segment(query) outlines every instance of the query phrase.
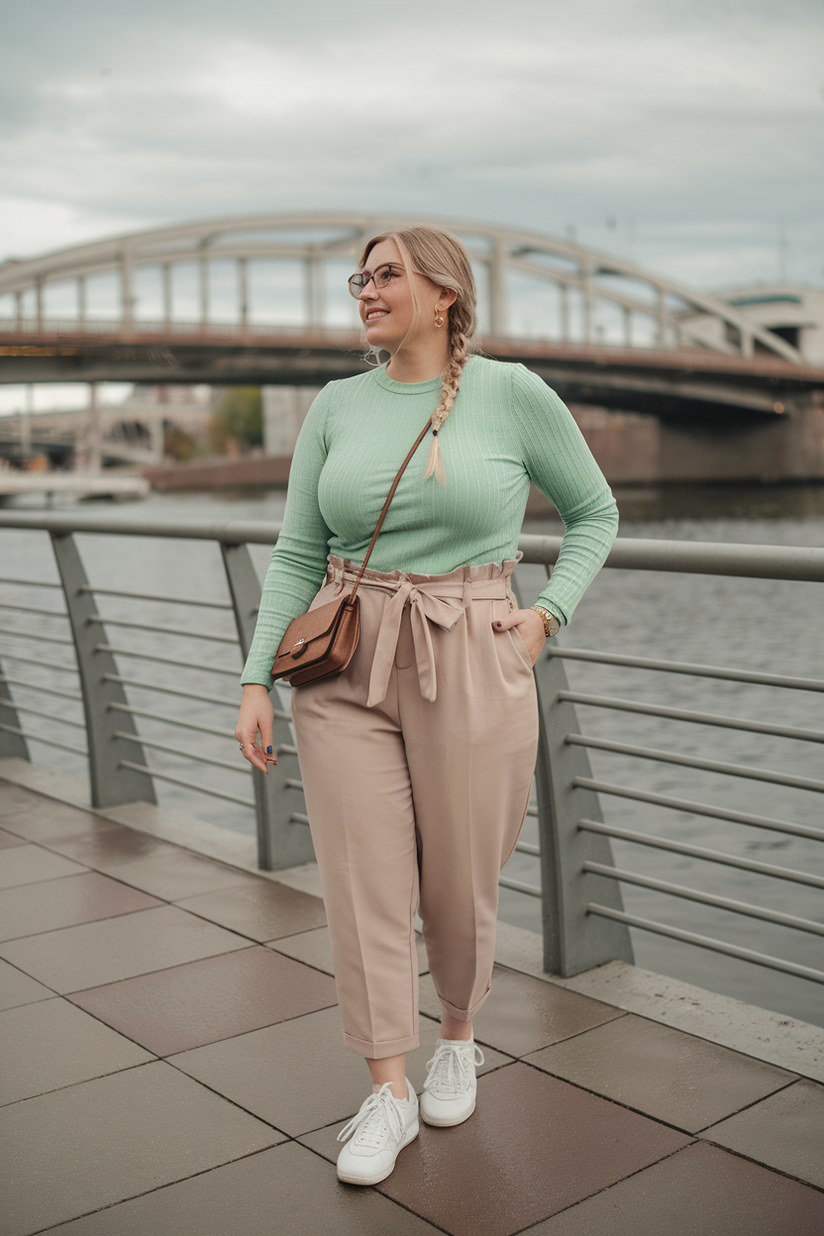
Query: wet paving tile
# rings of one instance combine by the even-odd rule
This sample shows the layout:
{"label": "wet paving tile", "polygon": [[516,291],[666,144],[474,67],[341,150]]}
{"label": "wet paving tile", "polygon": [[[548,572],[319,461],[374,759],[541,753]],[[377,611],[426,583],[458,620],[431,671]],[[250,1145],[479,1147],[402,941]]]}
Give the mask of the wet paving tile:
{"label": "wet paving tile", "polygon": [[89,990],[71,997],[72,1002],[156,1054],[166,1056],[303,1015],[336,1004],[335,986],[332,978],[262,947],[252,947]]}
{"label": "wet paving tile", "polygon": [[27,808],[36,809],[44,802],[43,796],[4,779],[0,779],[0,819],[8,815],[13,815]]}
{"label": "wet paving tile", "polygon": [[[336,1129],[357,1111],[370,1089],[369,1075],[364,1060],[343,1047],[341,1022],[338,1008],[331,1008],[171,1058],[179,1068],[256,1115],[293,1136],[339,1121]],[[421,1018],[421,1047],[407,1057],[407,1074],[418,1091],[425,1080],[427,1062],[433,1055],[438,1026],[427,1018]],[[509,1058],[489,1051],[486,1070],[509,1062]]]}
{"label": "wet paving tile", "polygon": [[824,1230],[824,1194],[721,1150],[697,1143],[530,1229],[528,1236],[819,1236]]}
{"label": "wet paving tile", "polygon": [[0,829],[0,849],[5,849],[24,844],[26,843],[26,839],[22,837]]}
{"label": "wet paving tile", "polygon": [[0,1040],[3,1044],[2,1063],[0,1067],[0,1104],[10,1103],[148,1062],[153,1058],[149,1053],[62,999],[54,998],[0,1012]]}
{"label": "wet paving tile", "polygon": [[81,874],[0,890],[0,940],[7,940],[145,909],[162,904],[155,898],[95,872]]}
{"label": "wet paving tile", "polygon": [[664,1025],[631,1014],[527,1057],[530,1063],[568,1081],[693,1133],[787,1085],[795,1077],[791,1073]]}
{"label": "wet paving tile", "polygon": [[230,1236],[323,1236],[334,1231],[334,1236],[423,1236],[440,1231],[371,1189],[354,1189],[338,1184],[334,1169],[304,1148],[293,1142],[254,1155],[54,1229],[54,1236]]}
{"label": "wet paving tile", "polygon": [[171,858],[179,852],[177,847],[150,835],[110,822],[105,822],[105,827],[79,836],[53,838],[44,843],[48,849],[107,874],[110,869],[129,862],[164,856]]}
{"label": "wet paving tile", "polygon": [[4,1166],[3,1236],[25,1236],[261,1150],[282,1140],[278,1133],[160,1061],[62,1089],[0,1109],[0,1161]]}
{"label": "wet paving tile", "polygon": [[782,1091],[767,1098],[746,1110],[704,1131],[703,1136],[710,1141],[824,1189],[824,1087],[806,1079],[801,1079]]}
{"label": "wet paving tile", "polygon": [[[496,965],[493,970],[490,994],[474,1020],[474,1031],[476,1039],[512,1056],[519,1057],[603,1023],[624,1016],[623,1011],[549,983]],[[420,1008],[430,1016],[440,1017],[440,1004],[430,977],[421,981]]]}
{"label": "wet paving tile", "polygon": [[67,875],[80,874],[85,870],[80,865],[58,854],[52,853],[36,845],[27,844],[5,849],[0,867],[0,889],[30,884],[45,880],[57,879]]}
{"label": "wet paving tile", "polygon": [[479,1079],[477,1111],[462,1125],[447,1129],[426,1129],[399,1157],[394,1174],[377,1188],[454,1236],[509,1236],[652,1164],[688,1144],[688,1137],[517,1062]]}
{"label": "wet paving tile", "polygon": [[242,871],[182,849],[174,848],[171,854],[164,851],[139,859],[134,857],[123,863],[107,865],[106,874],[167,901],[176,901],[203,893],[212,892],[233,886],[260,882],[259,878]]}
{"label": "wet paving tile", "polygon": [[73,992],[249,946],[247,940],[170,906],[163,906],[111,919],[67,928],[0,944],[0,955],[36,979],[62,993]]}
{"label": "wet paving tile", "polygon": [[40,796],[35,796],[35,801],[20,806],[14,810],[8,810],[0,817],[6,830],[34,842],[44,842],[52,838],[77,836],[107,829],[111,824],[92,812]]}
{"label": "wet paving tile", "polygon": [[11,1008],[41,1000],[52,998],[55,993],[4,960],[0,959],[0,1010]]}
{"label": "wet paving tile", "polygon": [[182,899],[177,903],[183,908],[261,943],[326,925],[325,911],[321,899],[276,882],[255,878],[252,882],[213,893]]}

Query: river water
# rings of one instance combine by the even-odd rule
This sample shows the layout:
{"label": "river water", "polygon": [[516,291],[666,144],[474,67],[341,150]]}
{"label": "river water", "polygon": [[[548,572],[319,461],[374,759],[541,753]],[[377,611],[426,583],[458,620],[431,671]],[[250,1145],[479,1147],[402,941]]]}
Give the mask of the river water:
{"label": "river water", "polygon": [[[587,593],[561,645],[824,679],[822,585],[605,569]],[[779,545],[824,546],[824,486],[618,490],[622,536]],[[566,663],[571,687],[586,691],[824,732],[822,694],[751,686],[663,673]],[[586,734],[824,781],[821,744],[579,707],[579,726]],[[218,550],[213,544],[86,535],[78,538],[90,580],[101,587],[225,600],[225,585]],[[824,1026],[824,986],[635,929],[632,933],[637,965]],[[821,794],[596,751],[589,753],[595,776],[646,790],[823,828]],[[604,797],[602,807],[609,823],[804,871],[824,872],[824,847],[817,841]],[[824,891],[618,841],[612,844],[616,866],[820,922],[824,921]],[[632,913],[820,969],[824,960],[823,938],[624,884],[624,907]],[[281,490],[255,495],[155,495],[116,514],[137,519],[279,520],[284,506]],[[237,680],[217,670],[238,667],[236,652],[225,645],[192,639],[188,652],[198,669],[167,670],[125,657],[118,663],[123,676],[187,689],[237,699]],[[138,722],[145,737],[233,760],[232,708],[185,703],[127,685],[133,706],[225,728],[226,738],[192,739],[151,720]],[[46,534],[0,531],[3,576],[25,579],[57,579]],[[253,832],[253,814],[242,807],[158,782],[159,800],[234,830]],[[7,674],[66,689],[73,685],[69,676],[8,660],[9,652],[69,662],[69,650],[55,645],[47,654],[17,637],[0,636],[0,657]],[[189,762],[153,748],[148,761],[169,772],[248,796],[252,787],[243,777],[209,764],[195,772]],[[139,617],[166,626],[192,622],[201,630],[232,635],[231,615],[156,604]],[[72,744],[81,735],[63,722],[79,715],[76,705],[58,698],[47,706],[60,723],[25,717],[25,729]],[[112,644],[180,657],[179,637],[109,628]],[[539,932],[539,901],[503,890],[501,919]],[[33,759],[76,773],[83,771],[81,759],[56,747],[33,744]],[[66,633],[58,619],[3,616],[3,626],[29,632]],[[522,567],[518,578],[526,604],[534,598],[546,577],[540,567]],[[57,595],[17,587],[6,592],[18,604],[58,606]],[[531,884],[539,881],[536,859],[516,854],[506,873]],[[131,602],[100,598],[101,613],[128,621],[136,616]],[[44,709],[44,696],[13,687],[17,701]],[[557,532],[560,526],[550,519],[529,521],[526,532]],[[254,563],[262,576],[270,551],[251,546]],[[522,839],[537,842],[534,822],[528,819]]]}

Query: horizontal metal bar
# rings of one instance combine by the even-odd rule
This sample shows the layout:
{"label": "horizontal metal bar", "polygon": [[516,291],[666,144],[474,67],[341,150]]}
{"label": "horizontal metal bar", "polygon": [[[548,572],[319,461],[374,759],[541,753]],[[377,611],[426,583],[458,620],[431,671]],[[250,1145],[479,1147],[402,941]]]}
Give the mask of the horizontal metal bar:
{"label": "horizontal metal bar", "polygon": [[274,718],[282,720],[289,722],[291,722],[291,717],[290,713],[278,709],[274,709]]}
{"label": "horizontal metal bar", "polygon": [[10,709],[14,709],[21,712],[75,728],[85,729],[85,722],[68,719],[59,716],[53,713],[46,712],[9,700],[0,699],[0,707]]}
{"label": "horizontal metal bar", "polygon": [[284,782],[284,787],[288,789],[299,790],[297,791],[303,792],[304,788],[303,782],[300,780],[292,778],[286,778]]}
{"label": "horizontal metal bar", "polygon": [[82,703],[83,698],[81,693],[64,691],[58,689],[37,684],[27,681],[14,678],[10,678],[0,674],[0,681],[3,681],[9,685],[19,686],[25,689],[58,697]]}
{"label": "horizontal metal bar", "polygon": [[558,699],[582,705],[611,709],[645,715],[688,722],[819,743],[824,743],[824,733],[789,727],[781,727],[729,716],[682,709],[671,708],[655,704],[649,704],[613,697],[593,695],[572,691],[562,690],[558,692]]}
{"label": "horizontal metal bar", "polygon": [[161,723],[217,736],[223,738],[234,738],[234,732],[199,723],[195,723],[175,717],[164,715],[118,703],[113,702],[108,705],[109,710],[118,711],[143,718],[157,721]]}
{"label": "horizontal metal bar", "polygon": [[76,665],[66,665],[29,657],[22,656],[16,653],[4,651],[2,655],[7,660],[13,660],[21,663],[28,664],[47,669],[70,672],[76,675],[79,673]]}
{"label": "horizontal metal bar", "polygon": [[724,820],[824,842],[824,828],[816,828],[717,807],[711,805],[630,788],[591,778],[577,777],[572,781],[573,786],[592,790],[601,793],[643,802],[680,811]]}
{"label": "horizontal metal bar", "polygon": [[824,691],[824,680],[800,678],[752,672],[694,663],[686,663],[571,648],[556,645],[546,649],[547,655],[592,663],[661,671],[758,685],[763,685],[820,692]]}
{"label": "horizontal metal bar", "polygon": [[0,528],[20,528],[45,531],[66,535],[74,532],[99,535],[114,535],[187,540],[204,540],[227,544],[253,543],[275,545],[281,527],[279,523],[268,521],[234,521],[180,520],[159,522],[108,515],[104,518],[92,515],[58,512],[28,512],[0,510]]}
{"label": "horizontal metal bar", "polygon": [[499,886],[505,888],[530,896],[538,898],[542,898],[542,891],[540,887],[531,885],[502,876],[499,879]]}
{"label": "horizontal metal bar", "polygon": [[153,691],[207,703],[229,707],[237,711],[240,705],[240,699],[231,700],[220,697],[205,695],[176,688],[170,688],[155,684],[111,674],[103,674],[101,679],[137,687],[143,690]]}
{"label": "horizontal metal bar", "polygon": [[189,751],[148,739],[142,736],[114,730],[115,737],[174,755],[210,765],[219,766],[233,773],[250,776],[252,771],[245,760],[242,766],[219,758]]}
{"label": "horizontal metal bar", "polygon": [[[632,569],[820,582],[824,581],[824,550],[813,547],[737,544],[629,538],[617,538],[604,564],[609,568]],[[266,521],[239,521],[225,522],[202,520],[159,522],[109,515],[103,518],[71,512],[40,512],[0,510],[0,527],[42,530],[64,535],[73,532],[96,534],[210,540],[227,544],[254,543],[274,545],[281,525]],[[562,537],[521,534],[519,545],[525,563],[547,564],[557,561]]]}
{"label": "horizontal metal bar", "polygon": [[288,755],[297,756],[297,748],[291,744],[282,744],[277,747],[277,755]]}
{"label": "horizontal metal bar", "polygon": [[526,811],[526,816],[531,817],[538,818],[538,807],[530,805]]}
{"label": "horizontal metal bar", "polygon": [[824,984],[824,972],[798,965],[751,950],[728,944],[720,941],[595,904],[589,903],[586,912],[613,919],[620,922],[688,943],[785,973]]}
{"label": "horizontal metal bar", "polygon": [[583,862],[583,870],[612,879],[668,894],[687,900],[719,908],[750,917],[818,935],[824,936],[824,923],[781,913],[732,899],[706,893],[698,890],[587,860]]}
{"label": "horizontal metal bar", "polygon": [[64,619],[68,617],[66,611],[57,611],[46,608],[14,604],[9,602],[0,601],[0,609],[52,617],[59,617]]}
{"label": "horizontal metal bar", "polygon": [[0,584],[21,585],[19,586],[48,588],[62,591],[62,584],[60,583],[22,579],[6,577],[0,577]]}
{"label": "horizontal metal bar", "polygon": [[[637,538],[616,539],[605,563],[605,567],[626,570],[640,570],[820,582],[824,581],[824,550],[816,547],[799,547],[680,541]],[[540,564],[557,561],[562,537],[521,534],[519,545],[524,562]]]}
{"label": "horizontal metal bar", "polygon": [[292,813],[289,818],[289,822],[297,823],[309,826],[309,821],[308,816],[304,813]]}
{"label": "horizontal metal bar", "polygon": [[0,627],[0,635],[5,635],[37,641],[72,647],[74,647],[72,640],[40,633],[33,633],[26,631],[22,631],[11,628]]}
{"label": "horizontal metal bar", "polygon": [[125,767],[174,784],[229,801],[254,809],[256,805],[253,799],[248,799],[159,771],[154,768],[124,760],[119,762],[121,767]]}
{"label": "horizontal metal bar", "polygon": [[182,597],[171,595],[160,595],[137,593],[119,590],[105,589],[90,585],[82,585],[78,588],[78,592],[90,593],[96,596],[109,596],[154,602],[168,603],[226,610],[232,610],[231,602],[221,601],[208,601],[197,598]]}
{"label": "horizontal metal bar", "polygon": [[23,737],[31,741],[35,741],[49,747],[54,747],[88,758],[88,751],[59,741],[54,739],[46,739],[41,736],[4,723],[0,723],[0,730]]}
{"label": "horizontal metal bar", "polygon": [[772,877],[824,889],[824,877],[771,864],[763,863],[689,844],[676,842],[627,829],[623,829],[587,819],[580,819],[577,826],[584,831],[595,832],[617,839],[624,840],[683,855],[702,859]]}
{"label": "horizontal metal bar", "polygon": [[147,631],[154,633],[206,640],[227,644],[238,645],[238,637],[230,637],[155,624],[149,624],[118,619],[106,618],[95,614],[89,616],[87,621],[93,623]]}
{"label": "horizontal metal bar", "polygon": [[824,782],[806,778],[802,778],[744,765],[738,765],[717,761],[702,760],[689,756],[600,739],[578,734],[568,734],[565,739],[568,743],[594,749],[672,764],[693,769],[735,776],[793,788],[809,790],[820,793],[824,792]]}
{"label": "horizontal metal bar", "polygon": [[119,648],[108,644],[99,644],[95,646],[95,651],[104,651],[116,655],[183,668],[191,670],[195,668],[199,671],[206,671],[232,677],[237,681],[242,671],[238,668],[234,669],[212,666],[198,661],[196,668],[190,660],[183,660],[139,651],[132,649]]}
{"label": "horizontal metal bar", "polygon": [[541,852],[539,846],[525,842],[517,842],[514,848],[516,852],[527,854],[533,857],[540,857]]}

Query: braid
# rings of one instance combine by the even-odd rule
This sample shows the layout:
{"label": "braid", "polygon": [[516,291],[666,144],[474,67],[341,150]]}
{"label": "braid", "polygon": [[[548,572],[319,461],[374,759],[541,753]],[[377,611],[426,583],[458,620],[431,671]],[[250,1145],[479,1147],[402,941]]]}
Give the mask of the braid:
{"label": "braid", "polygon": [[443,374],[439,403],[432,416],[432,443],[427,460],[425,479],[433,475],[440,484],[445,486],[446,482],[445,472],[438,434],[453,407],[469,352],[469,341],[464,332],[456,322],[454,331],[450,319],[450,353],[448,362]]}

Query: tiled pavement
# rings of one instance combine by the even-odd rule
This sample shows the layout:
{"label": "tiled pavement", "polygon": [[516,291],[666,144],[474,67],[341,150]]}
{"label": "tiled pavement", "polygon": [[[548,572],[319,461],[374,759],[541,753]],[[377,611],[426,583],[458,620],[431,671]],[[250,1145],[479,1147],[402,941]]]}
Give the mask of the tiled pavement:
{"label": "tiled pavement", "polygon": [[[73,1236],[420,1236],[437,1231],[459,1236],[710,1236],[820,1236],[824,1229],[824,1087],[784,1069],[514,970],[499,967],[492,994],[475,1023],[486,1057],[475,1116],[457,1129],[422,1129],[387,1182],[373,1190],[340,1185],[335,1178],[336,1133],[366,1095],[364,1063],[343,1050],[321,901],[306,893],[225,865],[14,785],[0,781],[0,1105],[0,1235],[11,1236],[47,1231]],[[410,1077],[420,1089],[436,1035],[437,1002],[422,958],[422,1048],[410,1058]]]}

